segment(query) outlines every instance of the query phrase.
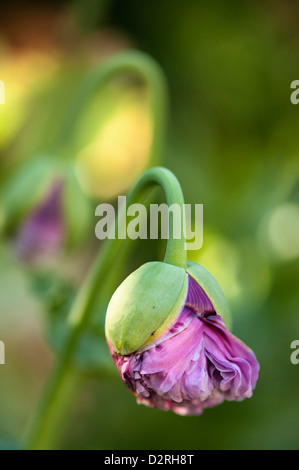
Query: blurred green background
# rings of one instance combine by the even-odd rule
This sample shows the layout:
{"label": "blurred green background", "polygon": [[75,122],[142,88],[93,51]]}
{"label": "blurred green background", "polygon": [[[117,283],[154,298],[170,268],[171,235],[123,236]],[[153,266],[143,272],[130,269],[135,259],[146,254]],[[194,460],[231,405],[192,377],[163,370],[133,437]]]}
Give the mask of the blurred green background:
{"label": "blurred green background", "polygon": [[[109,0],[30,2],[26,0],[0,6],[0,78],[6,85],[6,104],[0,106],[0,186],[3,195],[21,168],[36,156],[56,153],[53,146],[68,104],[86,74],[92,67],[119,51],[133,48],[147,53],[159,63],[165,73],[169,87],[170,107],[165,156],[161,162],[179,177],[187,203],[204,203],[204,242],[201,250],[189,253],[189,258],[202,264],[214,274],[228,297],[233,313],[233,332],[254,350],[261,366],[260,375],[253,397],[240,403],[225,403],[196,417],[183,417],[138,405],[118,376],[101,337],[103,315],[82,344],[77,363],[84,376],[74,396],[58,447],[79,449],[299,449],[299,366],[290,362],[290,343],[299,337],[299,144],[298,140],[299,108],[290,103],[290,83],[298,77],[299,32],[297,22],[298,2],[263,1],[152,0],[148,2]],[[2,448],[17,447],[41,393],[59,347],[65,315],[101,244],[94,236],[95,217],[84,217],[95,204],[124,193],[138,174],[146,167],[152,132],[146,87],[136,79],[114,81],[99,92],[81,120],[71,161],[84,199],[74,222],[80,227],[80,243],[65,246],[56,258],[33,267],[18,261],[14,251],[14,239],[28,207],[19,207],[13,218],[0,208],[0,223],[3,227],[0,249],[0,338],[6,345],[6,364],[0,367],[0,444]],[[127,262],[118,274],[119,280],[144,261],[161,257],[162,248],[159,243],[135,241]],[[106,305],[98,305],[101,313]]]}

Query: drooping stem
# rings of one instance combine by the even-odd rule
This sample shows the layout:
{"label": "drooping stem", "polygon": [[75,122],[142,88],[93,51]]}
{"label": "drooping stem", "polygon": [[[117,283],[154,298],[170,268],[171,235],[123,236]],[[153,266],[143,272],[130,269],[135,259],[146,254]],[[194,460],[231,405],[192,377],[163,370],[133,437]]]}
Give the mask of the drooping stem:
{"label": "drooping stem", "polygon": [[119,53],[105,60],[92,70],[80,86],[74,100],[71,103],[64,119],[57,139],[56,146],[59,153],[61,147],[63,152],[71,152],[68,146],[79,127],[82,114],[97,92],[112,79],[123,74],[131,74],[142,79],[149,90],[150,94],[150,103],[153,126],[153,136],[149,159],[151,167],[158,164],[164,152],[164,142],[167,113],[167,101],[168,101],[166,80],[162,71],[158,64],[150,57],[144,53],[132,50]]}
{"label": "drooping stem", "polygon": [[[61,417],[62,409],[62,402],[65,403],[65,390],[72,374],[72,359],[81,333],[91,319],[93,303],[96,297],[98,299],[97,293],[105,279],[107,274],[124,243],[125,239],[108,239],[101,250],[90,273],[78,294],[68,317],[68,335],[64,349],[54,370],[34,419],[31,424],[28,435],[27,448],[32,449],[51,449],[53,438],[58,421]],[[165,194],[168,207],[176,203],[181,209],[182,215],[184,201],[182,191],[179,183],[175,176],[167,169],[160,167],[155,167],[144,172],[128,195],[127,200],[127,207],[123,209],[121,219],[125,219],[127,208],[134,202],[139,201],[152,186],[160,186]],[[183,216],[181,219],[181,238],[173,238],[173,228],[174,218],[169,219],[169,234],[164,261],[171,264],[185,268],[186,264],[186,259]]]}
{"label": "drooping stem", "polygon": [[145,54],[137,51],[126,51],[115,55],[103,61],[88,74],[79,87],[67,110],[54,143],[44,154],[38,154],[23,165],[3,186],[1,190],[1,200],[6,214],[5,227],[11,229],[15,227],[26,212],[31,208],[39,197],[44,184],[58,172],[64,169],[64,159],[73,159],[77,150],[73,148],[76,135],[82,123],[82,115],[99,90],[103,88],[112,79],[123,74],[131,74],[142,79],[149,90],[151,111],[153,127],[152,140],[148,162],[148,166],[154,166],[160,164],[164,152],[164,148],[168,101],[168,95],[165,77],[160,67],[152,58]]}
{"label": "drooping stem", "polygon": [[[133,196],[134,191],[138,195],[138,191],[145,191],[152,186],[157,185],[161,187],[165,195],[169,211],[169,216],[168,239],[164,258],[164,262],[185,268],[186,264],[185,237],[184,204],[184,199],[181,187],[177,179],[171,171],[163,167],[158,167],[147,170],[141,177],[132,191]],[[174,206],[174,211],[178,209],[180,227],[176,227],[175,224],[176,220],[171,210],[171,206]]]}

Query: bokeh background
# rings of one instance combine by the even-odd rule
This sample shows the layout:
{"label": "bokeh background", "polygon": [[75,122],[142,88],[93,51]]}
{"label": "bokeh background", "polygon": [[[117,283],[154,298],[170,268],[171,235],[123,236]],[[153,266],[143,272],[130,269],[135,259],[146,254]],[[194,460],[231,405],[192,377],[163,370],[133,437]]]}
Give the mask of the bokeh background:
{"label": "bokeh background", "polygon": [[[298,138],[299,108],[290,103],[290,82],[299,78],[298,61],[299,42],[298,3],[294,1],[260,1],[154,0],[150,2],[110,0],[89,0],[38,2],[23,0],[0,4],[0,78],[6,85],[6,104],[0,106],[0,168],[1,202],[0,217],[2,232],[0,247],[0,338],[6,345],[6,364],[0,367],[0,444],[2,448],[18,448],[62,343],[64,320],[73,298],[102,244],[94,236],[95,216],[92,208],[101,201],[113,202],[117,194],[124,194],[135,178],[147,165],[152,132],[147,87],[135,77],[123,77],[102,88],[87,108],[73,137],[70,165],[75,176],[76,215],[70,218],[75,240],[68,240],[56,255],[32,265],[17,257],[16,240],[23,222],[48,186],[49,180],[33,176],[46,155],[47,165],[40,174],[49,176],[52,162],[60,161],[59,150],[55,146],[67,107],[87,73],[97,64],[120,51],[135,49],[146,52],[160,64],[168,82],[170,103],[165,152],[160,163],[172,170],[181,181],[186,203],[204,203],[204,244],[198,252],[189,252],[189,258],[200,262],[215,275],[228,298],[233,314],[233,331],[254,350],[261,366],[260,375],[253,397],[240,403],[225,403],[196,417],[183,417],[138,405],[122,383],[112,365],[102,335],[104,305],[98,305],[97,321],[87,333],[75,360],[82,377],[71,402],[57,446],[66,449],[299,449],[299,366],[291,363],[291,342],[299,338],[299,147]],[[135,241],[125,264],[110,267],[117,272],[118,282],[143,261],[161,258],[162,247],[159,243]]]}

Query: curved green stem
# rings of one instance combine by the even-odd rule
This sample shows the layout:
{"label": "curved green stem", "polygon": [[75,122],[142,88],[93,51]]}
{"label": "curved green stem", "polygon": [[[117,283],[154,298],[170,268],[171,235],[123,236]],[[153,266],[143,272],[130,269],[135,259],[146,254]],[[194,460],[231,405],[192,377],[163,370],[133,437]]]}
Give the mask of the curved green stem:
{"label": "curved green stem", "polygon": [[[113,265],[113,261],[119,254],[125,240],[121,239],[108,239],[99,254],[90,273],[82,287],[74,303],[68,318],[68,335],[63,352],[49,382],[39,408],[28,433],[27,448],[32,449],[47,449],[51,447],[58,419],[61,418],[62,402],[65,406],[65,390],[72,374],[72,359],[81,332],[91,319],[93,302],[100,287],[104,281],[109,270]],[[160,185],[165,194],[168,205],[177,204],[182,208],[184,203],[182,191],[179,183],[175,176],[167,169],[160,167],[155,167],[144,172],[128,195],[127,200],[127,207],[123,209],[122,215],[125,216],[127,209],[133,202],[142,198],[147,190],[152,186]],[[169,234],[164,261],[185,268],[186,264],[186,259],[183,216],[181,219],[181,239],[176,239],[171,236],[173,232],[173,218],[169,222]]]}
{"label": "curved green stem", "polygon": [[[92,70],[82,82],[68,108],[55,143],[44,156],[39,154],[23,165],[13,178],[8,180],[1,192],[6,214],[5,226],[11,227],[18,223],[22,213],[32,207],[34,201],[39,195],[41,184],[48,180],[49,175],[53,175],[57,169],[57,162],[63,166],[62,157],[74,157],[72,145],[76,134],[81,124],[81,118],[84,111],[92,100],[99,89],[104,86],[112,79],[122,74],[129,73],[140,77],[149,88],[153,129],[152,142],[148,161],[150,166],[158,165],[164,152],[168,97],[166,80],[160,66],[150,57],[143,53],[135,51],[125,51],[105,60]],[[52,155],[56,156],[55,160]]]}
{"label": "curved green stem", "polygon": [[64,149],[73,140],[72,137],[76,132],[80,123],[81,116],[88,105],[98,90],[113,78],[127,73],[135,75],[141,78],[149,88],[150,92],[150,100],[153,125],[153,138],[151,148],[150,160],[152,167],[159,162],[163,154],[163,150],[167,113],[167,101],[168,101],[166,80],[160,66],[150,57],[145,54],[138,51],[125,51],[107,59],[94,69],[90,73],[83,82],[80,87],[75,98],[67,111],[64,122],[61,127],[56,144],[59,153],[60,148]]}
{"label": "curved green stem", "polygon": [[[186,266],[185,235],[184,206],[184,199],[181,187],[177,179],[171,171],[162,167],[157,167],[148,170],[142,175],[131,193],[132,196],[137,195],[139,191],[145,191],[150,187],[154,185],[159,185],[162,189],[166,197],[166,201],[169,209],[169,237],[167,243],[164,262],[185,268]],[[175,227],[175,218],[170,208],[175,204],[174,210],[179,210],[180,220],[180,228]],[[174,238],[175,234],[178,238]]]}

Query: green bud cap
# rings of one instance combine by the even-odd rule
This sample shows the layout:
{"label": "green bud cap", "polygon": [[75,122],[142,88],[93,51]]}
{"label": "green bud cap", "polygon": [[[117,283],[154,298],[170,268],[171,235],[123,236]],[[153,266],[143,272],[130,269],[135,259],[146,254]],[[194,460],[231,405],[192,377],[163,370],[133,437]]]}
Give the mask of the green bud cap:
{"label": "green bud cap", "polygon": [[201,287],[209,298],[217,314],[220,315],[228,328],[231,326],[231,316],[229,306],[224,294],[221,288],[216,280],[210,272],[205,268],[201,265],[194,262],[188,261],[187,264],[187,270],[188,274],[196,280]]}
{"label": "green bud cap", "polygon": [[107,339],[111,342],[114,351],[123,355],[131,354],[164,333],[170,326],[182,308],[187,294],[187,276],[184,269],[170,264],[159,262],[148,262],[129,275],[117,289],[111,299],[107,310],[105,330]]}

